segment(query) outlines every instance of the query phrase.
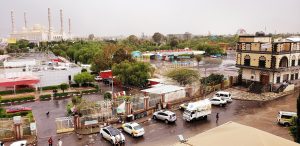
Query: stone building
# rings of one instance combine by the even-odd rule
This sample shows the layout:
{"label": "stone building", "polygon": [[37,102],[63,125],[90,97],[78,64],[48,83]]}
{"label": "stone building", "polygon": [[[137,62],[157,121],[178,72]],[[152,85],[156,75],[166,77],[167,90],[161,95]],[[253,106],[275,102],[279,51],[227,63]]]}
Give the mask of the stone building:
{"label": "stone building", "polygon": [[244,82],[249,85],[249,88],[261,92],[270,91],[270,90],[274,91],[273,87],[281,85],[284,81],[290,82],[294,82],[295,80],[299,80],[300,60],[300,38],[271,39],[273,37],[262,34],[251,36],[239,36],[239,40],[237,44],[236,65],[238,67],[242,70],[240,72]]}

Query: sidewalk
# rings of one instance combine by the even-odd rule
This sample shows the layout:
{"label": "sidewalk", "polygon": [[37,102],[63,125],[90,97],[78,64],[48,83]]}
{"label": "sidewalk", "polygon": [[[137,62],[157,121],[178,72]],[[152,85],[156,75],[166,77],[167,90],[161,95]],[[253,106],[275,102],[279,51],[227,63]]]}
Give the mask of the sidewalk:
{"label": "sidewalk", "polygon": [[[95,134],[99,133],[100,129],[99,125],[98,127],[93,128],[81,129],[75,130],[75,133],[81,135],[86,135]],[[150,118],[151,120],[152,115],[148,116],[132,121],[134,122],[141,123],[147,122]],[[111,124],[112,126],[116,128],[121,129],[123,123],[118,123],[114,124]]]}

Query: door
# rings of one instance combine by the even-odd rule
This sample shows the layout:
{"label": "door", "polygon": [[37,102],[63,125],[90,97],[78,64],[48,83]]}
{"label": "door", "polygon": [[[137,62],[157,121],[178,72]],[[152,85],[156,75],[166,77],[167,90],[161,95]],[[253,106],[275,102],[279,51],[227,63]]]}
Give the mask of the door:
{"label": "door", "polygon": [[132,127],[128,125],[126,125],[124,130],[128,133],[132,134],[131,133],[132,131]]}
{"label": "door", "polygon": [[107,129],[102,130],[105,131],[103,133],[103,137],[108,140],[110,140],[110,135]]}
{"label": "door", "polygon": [[268,84],[269,82],[269,75],[265,74],[261,74],[260,77],[260,82],[264,85]]}

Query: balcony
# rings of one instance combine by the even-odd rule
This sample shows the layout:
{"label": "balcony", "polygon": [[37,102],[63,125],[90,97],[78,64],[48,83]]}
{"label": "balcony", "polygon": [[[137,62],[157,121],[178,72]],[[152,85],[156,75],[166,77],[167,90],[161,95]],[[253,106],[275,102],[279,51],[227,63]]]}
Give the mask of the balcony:
{"label": "balcony", "polygon": [[300,66],[292,66],[286,67],[272,68],[268,68],[256,66],[251,66],[236,64],[236,67],[241,68],[252,69],[259,70],[270,71],[281,72],[285,71],[289,71],[297,69],[300,69]]}

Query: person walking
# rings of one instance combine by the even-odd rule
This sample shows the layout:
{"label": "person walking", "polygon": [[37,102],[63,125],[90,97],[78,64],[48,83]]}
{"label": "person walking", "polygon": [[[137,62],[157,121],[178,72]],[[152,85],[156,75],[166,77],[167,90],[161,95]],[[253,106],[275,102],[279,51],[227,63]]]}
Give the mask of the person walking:
{"label": "person walking", "polygon": [[49,146],[52,146],[53,145],[53,141],[51,136],[48,140]]}
{"label": "person walking", "polygon": [[219,113],[217,113],[216,116],[216,123],[218,123],[219,117]]}
{"label": "person walking", "polygon": [[62,140],[60,138],[58,141],[58,146],[62,146]]}

